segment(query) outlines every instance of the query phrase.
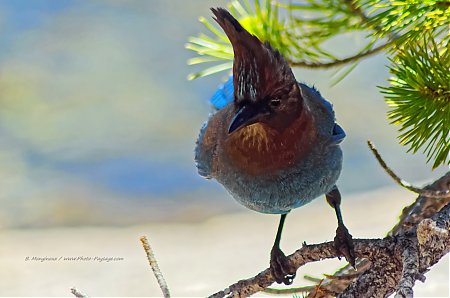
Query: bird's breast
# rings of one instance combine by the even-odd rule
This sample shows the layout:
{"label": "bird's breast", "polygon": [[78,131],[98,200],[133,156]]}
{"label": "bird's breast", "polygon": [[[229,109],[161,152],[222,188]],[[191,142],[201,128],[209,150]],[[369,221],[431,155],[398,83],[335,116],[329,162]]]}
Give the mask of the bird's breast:
{"label": "bird's breast", "polygon": [[281,132],[271,128],[263,123],[256,123],[243,128],[228,136],[224,143],[223,149],[228,163],[234,168],[249,175],[262,175],[281,171],[293,165],[300,159],[305,157],[314,143],[316,133],[314,127],[312,119],[306,115],[294,121],[288,128]]}

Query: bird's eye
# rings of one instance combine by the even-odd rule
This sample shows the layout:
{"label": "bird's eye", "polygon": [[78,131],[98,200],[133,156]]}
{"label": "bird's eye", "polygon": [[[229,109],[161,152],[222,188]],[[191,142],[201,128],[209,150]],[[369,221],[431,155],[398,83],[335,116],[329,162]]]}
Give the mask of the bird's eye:
{"label": "bird's eye", "polygon": [[270,100],[270,105],[273,107],[278,107],[280,104],[280,99],[276,98],[274,98]]}

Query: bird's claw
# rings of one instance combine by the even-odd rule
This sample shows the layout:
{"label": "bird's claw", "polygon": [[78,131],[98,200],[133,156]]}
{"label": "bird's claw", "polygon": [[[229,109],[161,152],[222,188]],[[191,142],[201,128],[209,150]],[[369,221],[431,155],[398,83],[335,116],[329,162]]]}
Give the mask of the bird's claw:
{"label": "bird's claw", "polygon": [[343,225],[338,225],[338,227],[336,231],[336,235],[334,239],[334,245],[336,250],[340,255],[344,256],[347,261],[349,262],[352,267],[356,269],[355,264],[355,258],[356,260],[353,241],[352,235],[349,233],[347,228]]}
{"label": "bird's claw", "polygon": [[296,269],[285,255],[281,250],[281,249],[277,247],[273,247],[271,253],[270,264],[270,268],[271,272],[274,277],[276,282],[280,284],[283,283],[286,285],[291,285],[296,275]]}

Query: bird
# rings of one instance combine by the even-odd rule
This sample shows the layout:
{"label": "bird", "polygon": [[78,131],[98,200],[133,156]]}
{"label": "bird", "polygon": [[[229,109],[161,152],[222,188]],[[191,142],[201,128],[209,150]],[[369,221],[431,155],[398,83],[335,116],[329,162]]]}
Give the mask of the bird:
{"label": "bird", "polygon": [[336,184],[342,168],[342,151],[339,145],[345,137],[345,132],[336,122],[332,104],[323,98],[317,89],[297,81],[290,66],[282,54],[271,46],[269,42],[263,42],[249,32],[224,8],[211,8],[213,18],[223,30],[231,43],[234,54],[232,73],[227,82],[217,90],[210,100],[215,109],[200,130],[195,149],[195,161],[200,177],[218,180],[237,202],[252,210],[262,213],[281,215],[277,232],[270,254],[270,271],[277,283],[291,284],[295,278],[296,270],[280,247],[281,236],[286,216],[291,210],[303,206],[318,197],[324,195],[329,205],[334,208],[337,217],[338,225],[333,245],[340,256],[344,256],[351,265],[355,266],[355,254],[352,236],[344,224],[340,208],[341,196]]}

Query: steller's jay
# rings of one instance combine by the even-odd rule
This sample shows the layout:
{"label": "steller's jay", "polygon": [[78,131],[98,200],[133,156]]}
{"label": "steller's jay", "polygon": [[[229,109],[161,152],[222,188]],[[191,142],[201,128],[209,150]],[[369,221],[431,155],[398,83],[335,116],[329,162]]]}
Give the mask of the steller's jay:
{"label": "steller's jay", "polygon": [[335,209],[338,225],[334,241],[336,250],[354,266],[355,258],[352,238],[343,222],[340,210],[340,193],[335,184],[340,174],[342,165],[342,153],[339,144],[345,137],[345,132],[336,122],[332,105],[322,97],[318,91],[304,84],[297,82],[289,65],[279,52],[246,31],[228,11],[222,8],[212,9],[215,19],[225,32],[231,42],[234,52],[233,76],[214,94],[211,101],[218,111],[212,115],[201,129],[195,152],[195,158],[199,174],[208,179],[213,178],[220,182],[237,201],[248,208],[262,213],[281,214],[278,230],[270,256],[270,264],[271,272],[277,283],[292,284],[296,271],[280,248],[280,239],[286,215],[293,209],[304,205],[324,193],[328,203]]}

